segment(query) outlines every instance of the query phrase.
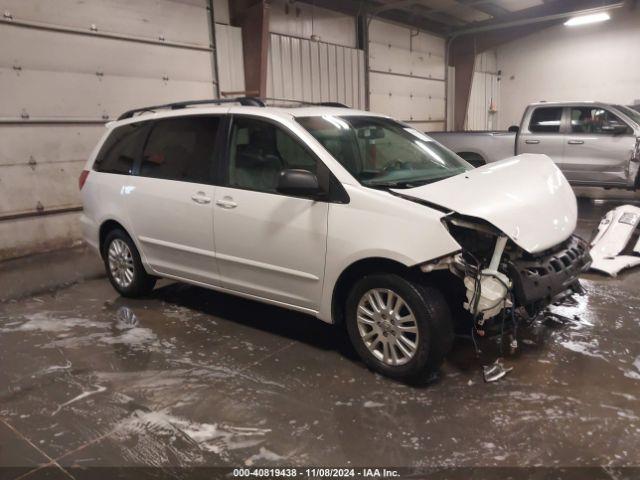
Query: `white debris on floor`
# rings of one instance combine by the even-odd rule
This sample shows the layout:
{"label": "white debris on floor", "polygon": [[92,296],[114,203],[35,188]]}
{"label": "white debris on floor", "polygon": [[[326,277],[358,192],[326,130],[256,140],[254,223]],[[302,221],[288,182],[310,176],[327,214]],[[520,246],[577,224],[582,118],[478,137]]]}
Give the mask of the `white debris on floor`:
{"label": "white debris on floor", "polygon": [[629,244],[640,221],[640,208],[632,205],[624,205],[608,212],[602,219],[598,227],[598,231],[591,244],[590,252],[592,259],[591,270],[602,272],[614,277],[624,269],[640,265],[640,237],[629,252]]}
{"label": "white debris on floor", "polygon": [[513,370],[513,367],[505,367],[503,363],[501,358],[497,358],[493,364],[483,366],[483,376],[486,383],[495,382],[502,378],[508,373]]}

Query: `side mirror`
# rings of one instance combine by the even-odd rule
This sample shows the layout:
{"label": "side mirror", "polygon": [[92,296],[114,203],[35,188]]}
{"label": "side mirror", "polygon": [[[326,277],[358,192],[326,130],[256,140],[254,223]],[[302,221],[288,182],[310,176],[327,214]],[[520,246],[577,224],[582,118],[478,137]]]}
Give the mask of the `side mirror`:
{"label": "side mirror", "polygon": [[519,131],[519,126],[515,125],[513,125],[508,128],[508,132],[513,133],[518,133]]}
{"label": "side mirror", "polygon": [[276,190],[280,193],[293,196],[317,198],[322,192],[320,188],[317,176],[313,173],[302,169],[286,169],[281,171],[279,176]]}
{"label": "side mirror", "polygon": [[610,122],[612,123],[607,123],[602,125],[601,130],[604,132],[616,134],[622,134],[626,133],[628,129],[627,125],[615,122]]}

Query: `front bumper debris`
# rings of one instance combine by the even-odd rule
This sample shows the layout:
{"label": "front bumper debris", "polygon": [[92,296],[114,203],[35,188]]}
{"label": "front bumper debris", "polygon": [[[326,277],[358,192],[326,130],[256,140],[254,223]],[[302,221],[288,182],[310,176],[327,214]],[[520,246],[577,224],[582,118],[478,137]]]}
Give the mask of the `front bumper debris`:
{"label": "front bumper debris", "polygon": [[529,255],[508,261],[508,275],[512,282],[517,305],[524,306],[535,305],[540,303],[549,304],[558,295],[569,290],[579,291],[578,278],[581,272],[589,268],[591,261],[587,244],[577,236],[573,235],[559,247],[535,256]]}

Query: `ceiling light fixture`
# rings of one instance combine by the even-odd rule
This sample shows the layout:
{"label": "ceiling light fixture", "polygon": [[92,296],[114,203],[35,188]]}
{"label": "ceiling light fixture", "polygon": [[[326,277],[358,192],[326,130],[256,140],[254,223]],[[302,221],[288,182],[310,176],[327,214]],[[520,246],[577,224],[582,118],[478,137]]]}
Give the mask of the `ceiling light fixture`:
{"label": "ceiling light fixture", "polygon": [[596,13],[587,15],[579,16],[571,18],[564,23],[565,26],[578,26],[610,20],[610,15],[606,12]]}

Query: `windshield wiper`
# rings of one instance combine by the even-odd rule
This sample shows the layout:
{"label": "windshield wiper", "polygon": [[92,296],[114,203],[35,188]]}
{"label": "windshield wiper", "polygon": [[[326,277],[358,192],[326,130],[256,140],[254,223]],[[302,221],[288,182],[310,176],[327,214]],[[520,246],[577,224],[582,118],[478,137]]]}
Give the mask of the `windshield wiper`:
{"label": "windshield wiper", "polygon": [[402,183],[396,182],[382,182],[378,183],[366,184],[364,185],[370,188],[381,189],[385,190],[391,188],[405,188],[407,187],[403,187]]}
{"label": "windshield wiper", "polygon": [[413,181],[405,181],[387,182],[373,183],[369,184],[365,184],[365,186],[373,188],[380,188],[384,189],[393,188],[412,188],[424,185],[431,182],[431,180],[415,180]]}

